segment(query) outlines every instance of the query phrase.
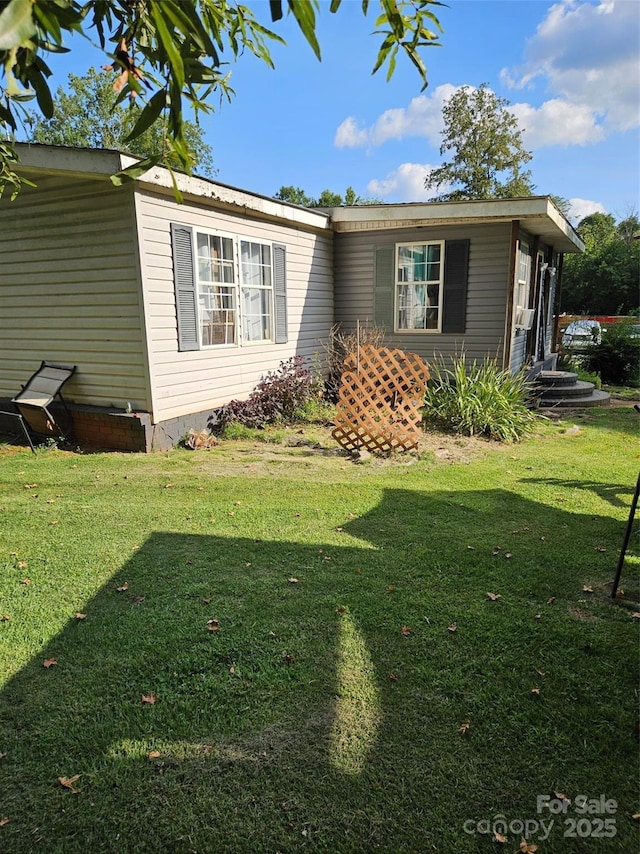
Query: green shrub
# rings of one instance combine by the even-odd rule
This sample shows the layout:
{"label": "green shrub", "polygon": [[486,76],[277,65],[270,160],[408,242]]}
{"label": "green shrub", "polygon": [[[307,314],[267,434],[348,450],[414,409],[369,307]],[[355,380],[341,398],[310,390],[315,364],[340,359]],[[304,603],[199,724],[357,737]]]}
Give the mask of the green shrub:
{"label": "green shrub", "polygon": [[474,361],[469,367],[464,354],[455,358],[449,368],[443,360],[430,366],[431,376],[427,386],[423,419],[426,423],[448,431],[470,436],[481,435],[504,442],[516,442],[529,433],[535,420],[535,415],[528,409],[526,401],[529,388],[523,374],[515,374],[500,368],[495,360],[486,359],[480,363]]}
{"label": "green shrub", "polygon": [[634,321],[630,319],[610,325],[602,336],[601,342],[592,348],[584,357],[583,364],[586,370],[599,374],[604,383],[631,386],[640,386],[640,339],[634,331]]}

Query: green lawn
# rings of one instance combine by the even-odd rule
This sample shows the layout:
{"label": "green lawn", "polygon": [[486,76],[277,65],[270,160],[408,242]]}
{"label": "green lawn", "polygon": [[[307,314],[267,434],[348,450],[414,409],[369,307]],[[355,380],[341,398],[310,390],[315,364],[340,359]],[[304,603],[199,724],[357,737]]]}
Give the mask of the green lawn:
{"label": "green lawn", "polygon": [[[608,597],[638,471],[640,419],[631,407],[590,411],[565,423],[542,422],[538,436],[514,447],[430,437],[432,452],[358,465],[336,453],[325,437],[314,448],[296,431],[283,431],[290,444],[227,442],[210,451],[175,450],[162,455],[87,454],[0,447],[0,778],[0,852],[201,852],[445,852],[520,851],[522,825],[540,852],[637,851],[640,804],[637,791],[638,539],[634,533],[623,575],[624,596],[612,604]],[[565,813],[537,812],[538,798],[566,793]],[[498,844],[486,830],[505,832],[508,841]]]}

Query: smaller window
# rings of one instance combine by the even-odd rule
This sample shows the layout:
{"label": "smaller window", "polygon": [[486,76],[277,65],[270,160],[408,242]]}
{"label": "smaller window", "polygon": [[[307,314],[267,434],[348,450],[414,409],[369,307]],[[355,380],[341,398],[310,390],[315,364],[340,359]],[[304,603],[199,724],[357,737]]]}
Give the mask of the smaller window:
{"label": "smaller window", "polygon": [[236,295],[233,242],[231,238],[205,233],[197,232],[197,268],[201,342],[202,346],[210,346],[236,343]]}
{"label": "smaller window", "polygon": [[242,332],[244,341],[272,341],[273,297],[272,254],[270,245],[241,240],[240,244],[241,264],[241,304]]}
{"label": "smaller window", "polygon": [[528,243],[524,241],[520,241],[518,255],[517,286],[516,303],[517,307],[524,308],[528,308],[529,298],[529,291],[531,268],[531,255]]}
{"label": "smaller window", "polygon": [[396,283],[395,292],[396,308],[395,312],[396,324],[396,331],[440,331],[442,311],[444,244],[440,241],[426,244],[399,244],[396,248]]}

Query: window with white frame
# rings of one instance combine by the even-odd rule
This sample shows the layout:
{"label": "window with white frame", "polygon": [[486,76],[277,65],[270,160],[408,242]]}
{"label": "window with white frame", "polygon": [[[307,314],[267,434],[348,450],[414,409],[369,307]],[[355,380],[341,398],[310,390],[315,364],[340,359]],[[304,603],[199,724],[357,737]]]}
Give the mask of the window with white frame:
{"label": "window with white frame", "polygon": [[271,245],[241,239],[240,248],[241,312],[243,341],[272,341],[273,311],[273,286]]}
{"label": "window with white frame", "polygon": [[526,241],[522,240],[519,244],[518,257],[516,305],[520,308],[524,309],[528,308],[531,269],[531,251],[529,245]]}
{"label": "window with white frame", "polygon": [[170,227],[174,279],[178,352],[197,350],[203,347],[234,346],[256,342],[270,342],[274,344],[286,344],[288,339],[287,281],[286,244],[268,243],[218,232],[198,230],[189,225],[171,222]]}
{"label": "window with white frame", "polygon": [[201,346],[232,344],[237,343],[237,302],[233,238],[207,233],[197,232],[196,241],[196,257],[197,287]]}
{"label": "window with white frame", "polygon": [[413,331],[440,332],[442,323],[443,277],[444,271],[444,240],[426,243],[417,243],[397,244],[396,249],[395,322],[396,331]]}

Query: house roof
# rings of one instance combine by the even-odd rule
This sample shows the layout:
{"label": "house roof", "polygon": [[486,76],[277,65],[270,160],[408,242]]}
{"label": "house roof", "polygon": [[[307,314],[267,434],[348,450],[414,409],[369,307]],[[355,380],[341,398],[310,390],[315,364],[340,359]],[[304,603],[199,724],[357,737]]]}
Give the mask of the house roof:
{"label": "house roof", "polygon": [[[372,230],[518,221],[524,229],[561,252],[576,253],[584,251],[584,245],[577,233],[549,196],[473,201],[388,204],[310,209],[234,187],[209,179],[177,172],[172,176],[168,169],[158,166],[149,170],[136,180],[137,186],[154,188],[170,195],[174,193],[174,181],[181,193],[188,199],[225,208],[239,213],[287,223],[296,226],[324,230],[333,230],[339,233]],[[136,163],[137,158],[113,150],[78,148],[25,143],[19,143],[15,146],[20,158],[19,170],[27,174],[42,173],[107,179],[111,175]]]}
{"label": "house roof", "polygon": [[370,205],[341,207],[326,210],[330,213],[335,232],[347,232],[409,227],[427,227],[443,225],[473,224],[518,221],[526,231],[535,236],[539,236],[542,242],[551,245],[558,251],[566,253],[579,253],[584,251],[584,245],[576,231],[549,196],[509,199]]}

